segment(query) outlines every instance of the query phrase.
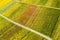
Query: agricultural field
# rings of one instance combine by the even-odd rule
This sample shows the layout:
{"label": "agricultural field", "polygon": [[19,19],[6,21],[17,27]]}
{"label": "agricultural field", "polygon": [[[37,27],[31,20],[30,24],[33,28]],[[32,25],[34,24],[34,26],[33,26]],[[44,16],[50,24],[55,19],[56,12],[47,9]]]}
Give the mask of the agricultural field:
{"label": "agricultural field", "polygon": [[0,40],[60,40],[60,4],[59,6],[60,2],[59,0],[0,0]]}

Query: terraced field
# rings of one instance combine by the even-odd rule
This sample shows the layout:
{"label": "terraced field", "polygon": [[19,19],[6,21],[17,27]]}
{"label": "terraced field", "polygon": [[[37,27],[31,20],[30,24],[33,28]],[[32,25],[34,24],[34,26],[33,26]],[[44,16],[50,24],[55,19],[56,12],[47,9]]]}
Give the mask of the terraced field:
{"label": "terraced field", "polygon": [[60,2],[59,0],[0,0],[0,6],[1,4],[0,9],[0,40],[60,40],[60,4],[59,6]]}

